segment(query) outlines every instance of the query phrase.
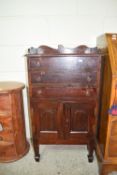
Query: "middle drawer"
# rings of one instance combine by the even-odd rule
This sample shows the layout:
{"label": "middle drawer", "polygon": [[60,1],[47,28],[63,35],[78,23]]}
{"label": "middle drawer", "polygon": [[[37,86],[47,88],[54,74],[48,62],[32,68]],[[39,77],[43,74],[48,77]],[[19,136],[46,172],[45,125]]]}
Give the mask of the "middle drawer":
{"label": "middle drawer", "polygon": [[96,71],[86,72],[81,72],[67,71],[56,72],[58,71],[51,72],[49,71],[50,72],[42,71],[32,71],[29,76],[31,84],[32,83],[61,83],[76,83],[80,86],[78,87],[86,87],[87,85],[92,86],[96,86],[96,83],[98,79],[97,73]]}

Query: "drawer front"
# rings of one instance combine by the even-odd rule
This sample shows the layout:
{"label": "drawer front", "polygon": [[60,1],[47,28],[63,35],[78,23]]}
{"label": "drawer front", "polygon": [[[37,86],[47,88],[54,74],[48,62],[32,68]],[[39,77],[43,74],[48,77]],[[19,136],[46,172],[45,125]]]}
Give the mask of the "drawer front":
{"label": "drawer front", "polygon": [[5,113],[10,113],[11,107],[10,103],[11,104],[10,102],[10,98],[9,94],[0,94],[0,114]]}
{"label": "drawer front", "polygon": [[34,114],[35,112],[35,108],[36,106],[36,110],[38,110],[39,117],[38,120],[41,124],[40,127],[41,132],[42,131],[49,131],[54,132],[56,131],[57,133],[58,129],[57,121],[58,119],[58,110],[59,106],[58,108],[59,105],[57,101],[49,100],[40,100],[39,103],[34,103],[33,105],[35,106],[34,109]]}
{"label": "drawer front", "polygon": [[82,72],[86,71],[84,72],[91,70],[97,70],[99,66],[100,58],[98,57],[93,57],[89,56],[91,57],[83,56],[85,57],[81,56],[83,57],[77,56],[62,56],[58,57],[60,56],[53,57],[55,56],[48,57],[50,56],[46,57],[42,56],[44,57],[32,58],[34,57],[29,58],[28,62],[29,66],[28,64],[29,69],[34,69],[45,68],[49,70],[67,70],[65,69],[72,70],[81,72],[84,71]]}
{"label": "drawer front", "polygon": [[73,71],[67,71],[55,72],[39,71],[37,72],[31,72],[30,75],[30,79],[31,83],[66,83],[68,84],[77,83],[77,86],[82,87],[92,86],[96,86],[97,78],[97,72],[91,72],[83,73],[85,72],[80,73],[76,73]]}
{"label": "drawer front", "polygon": [[56,88],[58,87],[53,88],[49,87],[41,87],[39,88],[32,88],[32,97],[35,98],[41,97],[44,98],[57,98],[57,97],[59,98],[64,97],[66,98],[71,97],[75,98],[75,97],[79,98],[77,97],[95,97],[97,93],[96,90],[97,92],[96,88],[87,88],[81,89],[70,87],[62,87]]}

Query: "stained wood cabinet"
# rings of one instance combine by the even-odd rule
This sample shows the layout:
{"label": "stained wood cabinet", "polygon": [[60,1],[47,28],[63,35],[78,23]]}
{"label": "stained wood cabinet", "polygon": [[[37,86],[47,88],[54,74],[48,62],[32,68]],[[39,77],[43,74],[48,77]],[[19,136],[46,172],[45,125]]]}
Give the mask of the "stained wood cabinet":
{"label": "stained wood cabinet", "polygon": [[54,49],[47,46],[42,46],[37,49],[35,54],[31,52],[31,49],[29,49],[29,54],[25,56],[27,56],[28,77],[29,83],[29,88],[30,110],[32,125],[32,129],[33,143],[35,155],[35,160],[39,162],[39,144],[86,144],[89,152],[88,158],[91,163],[93,160],[93,153],[95,146],[95,139],[96,125],[98,109],[98,103],[100,95],[101,77],[101,73],[103,61],[104,56],[100,54],[96,48],[91,49],[85,46],[80,46],[74,49],[67,49],[61,46],[57,49]]}

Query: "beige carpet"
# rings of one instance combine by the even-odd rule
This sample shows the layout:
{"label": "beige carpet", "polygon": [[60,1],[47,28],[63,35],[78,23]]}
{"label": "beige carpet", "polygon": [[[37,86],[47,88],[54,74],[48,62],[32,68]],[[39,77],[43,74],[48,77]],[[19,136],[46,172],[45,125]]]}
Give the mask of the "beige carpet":
{"label": "beige carpet", "polygon": [[[45,146],[41,146],[41,151],[40,149],[41,155],[41,159],[39,163],[35,162],[34,158],[33,157],[33,151],[31,146],[30,151],[26,156],[19,160],[15,162],[11,163],[0,163],[0,175],[98,175],[98,168],[96,158],[96,156],[93,163],[88,163],[87,156],[87,151],[86,146],[75,146],[51,145],[47,146],[43,145]],[[113,173],[113,175],[117,175],[117,173]]]}

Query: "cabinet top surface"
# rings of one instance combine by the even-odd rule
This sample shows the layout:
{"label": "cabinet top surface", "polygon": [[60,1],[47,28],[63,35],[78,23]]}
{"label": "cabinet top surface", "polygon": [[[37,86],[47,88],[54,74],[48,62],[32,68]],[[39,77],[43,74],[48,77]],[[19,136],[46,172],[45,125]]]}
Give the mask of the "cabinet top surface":
{"label": "cabinet top surface", "polygon": [[20,82],[10,81],[0,81],[0,93],[5,92],[16,90],[25,88],[24,87],[24,84]]}

